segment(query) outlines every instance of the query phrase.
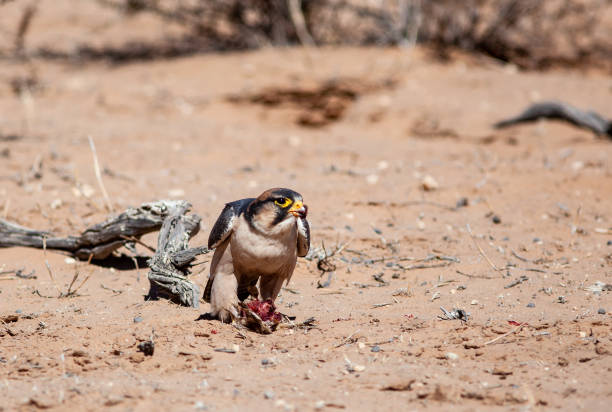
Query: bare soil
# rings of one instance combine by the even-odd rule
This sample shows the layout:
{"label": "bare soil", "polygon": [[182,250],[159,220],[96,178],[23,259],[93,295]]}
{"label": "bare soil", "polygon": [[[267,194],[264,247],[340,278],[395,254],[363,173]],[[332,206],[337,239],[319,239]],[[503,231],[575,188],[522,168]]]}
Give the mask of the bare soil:
{"label": "bare soil", "polygon": [[[565,124],[548,120],[497,132],[490,124],[516,114],[533,101],[558,99],[611,116],[612,82],[608,75],[575,71],[525,72],[487,60],[455,55],[448,65],[431,60],[426,49],[278,49],[239,54],[211,55],[119,66],[36,61],[26,64],[3,61],[0,76],[0,215],[11,222],[64,235],[77,233],[109,216],[95,176],[87,135],[94,138],[105,184],[116,213],[144,202],[165,198],[186,198],[203,218],[203,228],[190,245],[203,245],[224,202],[257,195],[268,187],[289,187],[301,193],[308,205],[313,248],[326,247],[336,271],[321,273],[316,258],[300,259],[290,284],[276,301],[280,311],[301,322],[315,316],[316,328],[281,328],[271,335],[239,334],[234,327],[212,320],[196,320],[208,307],[186,308],[164,301],[143,301],[148,290],[147,269],[128,265],[113,267],[75,262],[58,253],[24,248],[0,249],[0,272],[22,268],[36,279],[0,274],[0,410],[238,410],[266,408],[273,410],[525,410],[608,410],[612,394],[612,299],[604,284],[612,284],[612,142]],[[209,254],[204,256],[190,278],[203,287],[207,279]],[[443,320],[441,307],[469,312],[468,320]],[[322,99],[319,95],[338,82],[351,91]],[[74,297],[57,298],[73,279],[79,273]],[[154,355],[144,356],[137,344],[153,339]],[[272,92],[275,104],[259,104],[265,96]],[[20,81],[31,79],[27,89],[13,86]],[[142,239],[155,247],[156,233]]]}

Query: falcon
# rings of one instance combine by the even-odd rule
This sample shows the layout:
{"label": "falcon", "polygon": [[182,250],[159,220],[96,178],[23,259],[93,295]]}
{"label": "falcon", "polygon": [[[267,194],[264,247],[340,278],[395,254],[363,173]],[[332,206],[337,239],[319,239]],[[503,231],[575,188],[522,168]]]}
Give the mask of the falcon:
{"label": "falcon", "polygon": [[[211,315],[225,322],[230,322],[239,316],[238,304],[250,295],[274,302],[284,282],[289,282],[296,265],[297,257],[305,257],[310,247],[310,231],[307,217],[307,208],[301,195],[293,190],[282,188],[275,188],[264,191],[258,198],[248,198],[227,203],[213,227],[208,240],[208,249],[215,249],[210,268],[210,273],[203,297],[205,301],[211,304]],[[259,290],[255,287],[259,280]]]}

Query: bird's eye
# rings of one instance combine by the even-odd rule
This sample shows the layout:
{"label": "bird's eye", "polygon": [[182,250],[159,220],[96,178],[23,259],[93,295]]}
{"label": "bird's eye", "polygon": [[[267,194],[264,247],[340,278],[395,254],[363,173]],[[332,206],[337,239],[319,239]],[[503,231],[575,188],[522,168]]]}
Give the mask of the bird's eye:
{"label": "bird's eye", "polygon": [[292,202],[292,200],[288,198],[283,197],[275,200],[274,203],[282,208],[288,207]]}

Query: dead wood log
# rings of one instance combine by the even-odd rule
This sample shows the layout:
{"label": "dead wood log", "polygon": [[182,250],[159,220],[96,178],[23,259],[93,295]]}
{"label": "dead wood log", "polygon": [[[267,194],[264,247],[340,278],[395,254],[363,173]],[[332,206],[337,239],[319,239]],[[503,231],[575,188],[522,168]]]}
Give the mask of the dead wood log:
{"label": "dead wood log", "polygon": [[598,136],[606,136],[612,139],[612,121],[607,120],[595,112],[589,111],[583,111],[563,102],[551,101],[533,104],[517,116],[493,124],[495,128],[502,128],[525,122],[532,122],[542,118],[557,119],[566,121],[572,124],[592,131]]}
{"label": "dead wood log", "polygon": [[[188,210],[190,206],[188,202],[181,200],[176,201],[164,200],[143,204],[137,208],[130,208],[117,216],[88,228],[79,236],[57,237],[49,232],[31,229],[0,219],[0,247],[20,246],[61,250],[68,252],[77,258],[84,260],[90,259],[97,260],[103,260],[120,247],[147,233],[159,230],[167,216],[174,215],[176,210]],[[200,218],[196,215],[185,217],[190,235],[195,235],[199,226]]]}
{"label": "dead wood log", "polygon": [[0,219],[0,247],[21,246],[52,249],[65,251],[80,259],[103,260],[120,247],[132,242],[147,233],[161,229],[155,254],[148,262],[150,269],[149,275],[150,289],[147,299],[166,298],[186,306],[199,307],[200,288],[188,280],[191,263],[197,256],[209,252],[206,247],[187,248],[189,239],[199,231],[201,218],[196,214],[186,215],[192,205],[183,200],[175,201],[166,200],[143,204],[137,208],[130,208],[121,214],[104,222],[90,227],[79,236],[57,237],[48,232],[31,229]]}
{"label": "dead wood log", "polygon": [[187,279],[189,272],[190,264],[198,255],[207,253],[208,249],[204,247],[188,248],[188,241],[199,229],[200,216],[194,215],[185,215],[191,205],[187,203],[176,207],[164,221],[158,239],[158,246],[155,254],[148,262],[150,269],[148,276],[150,283],[150,288],[147,299],[156,299],[160,297],[166,298],[185,306],[199,307],[200,290],[198,286]]}

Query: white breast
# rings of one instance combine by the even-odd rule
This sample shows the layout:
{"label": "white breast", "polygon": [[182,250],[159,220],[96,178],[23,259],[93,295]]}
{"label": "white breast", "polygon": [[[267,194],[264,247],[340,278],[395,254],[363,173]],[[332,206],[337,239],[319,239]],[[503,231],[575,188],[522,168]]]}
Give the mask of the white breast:
{"label": "white breast", "polygon": [[297,258],[297,227],[294,219],[290,219],[277,225],[283,227],[275,229],[274,233],[263,233],[251,227],[242,215],[234,226],[234,230],[231,240],[231,248],[235,269],[242,273],[255,275],[274,274],[294,266]]}

